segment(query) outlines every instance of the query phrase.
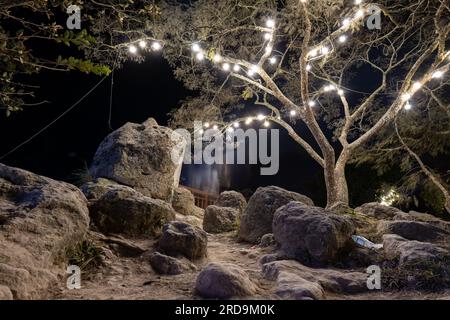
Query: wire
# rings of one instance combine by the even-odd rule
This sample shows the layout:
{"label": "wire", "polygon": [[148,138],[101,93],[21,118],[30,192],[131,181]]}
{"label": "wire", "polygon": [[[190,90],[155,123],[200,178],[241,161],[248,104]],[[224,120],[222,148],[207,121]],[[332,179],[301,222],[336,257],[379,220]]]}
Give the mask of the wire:
{"label": "wire", "polygon": [[113,96],[114,78],[114,70],[113,68],[111,75],[110,93],[109,106],[108,124],[110,130],[113,131],[112,124],[112,114]]}
{"label": "wire", "polygon": [[109,77],[109,75],[107,75],[104,77],[93,87],[77,101],[70,107],[56,118],[47,125],[34,134],[29,138],[24,141],[0,157],[0,161],[2,160],[23,146],[28,143],[39,135],[46,130],[55,123],[72,110],[81,102],[93,92],[105,79]]}

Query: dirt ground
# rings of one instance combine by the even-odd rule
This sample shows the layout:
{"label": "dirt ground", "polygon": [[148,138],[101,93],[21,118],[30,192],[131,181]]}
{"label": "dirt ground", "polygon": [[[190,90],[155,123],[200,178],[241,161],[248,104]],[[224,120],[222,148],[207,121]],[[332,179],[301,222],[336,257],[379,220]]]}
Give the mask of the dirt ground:
{"label": "dirt ground", "polygon": [[[263,279],[261,275],[261,268],[258,262],[259,258],[265,254],[270,253],[272,249],[260,247],[238,242],[232,232],[227,234],[213,235],[208,235],[208,257],[195,263],[199,270],[172,276],[159,275],[155,273],[144,255],[136,258],[115,257],[111,259],[109,265],[93,271],[83,271],[82,276],[81,289],[69,290],[63,285],[55,289],[51,298],[56,299],[118,300],[127,299],[133,300],[170,299],[198,299],[193,291],[197,273],[209,262],[222,262],[233,263],[244,269],[259,288],[257,294],[249,299],[277,299],[273,294],[276,286],[275,282]],[[430,294],[418,292],[394,292],[372,291],[367,293],[354,295],[341,295],[328,293],[326,299],[346,300],[353,299],[357,300],[364,299],[374,300],[385,299],[391,300],[398,299],[450,299],[450,291]],[[154,241],[148,240],[133,240],[134,243],[145,249],[153,250]]]}

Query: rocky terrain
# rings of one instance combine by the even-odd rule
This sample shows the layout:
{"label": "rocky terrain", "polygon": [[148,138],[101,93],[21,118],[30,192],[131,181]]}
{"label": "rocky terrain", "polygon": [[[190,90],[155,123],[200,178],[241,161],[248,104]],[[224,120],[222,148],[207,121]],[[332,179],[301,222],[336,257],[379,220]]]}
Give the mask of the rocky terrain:
{"label": "rocky terrain", "polygon": [[[90,170],[94,179],[79,188],[25,171],[0,164],[0,299],[309,299],[448,299],[450,295],[450,223],[425,213],[407,212],[375,203],[368,203],[354,209],[340,204],[328,210],[315,206],[309,197],[274,186],[260,187],[247,201],[239,192],[224,191],[214,204],[204,210],[195,206],[194,197],[188,190],[177,186],[182,166],[172,161],[173,156],[182,158],[184,147],[181,137],[151,119],[142,124],[128,124],[108,136],[98,149]],[[366,268],[372,265],[381,267],[381,290],[368,290]],[[77,265],[82,269],[80,289],[67,289],[67,265]],[[383,246],[377,249],[357,245],[352,238],[356,234]]]}

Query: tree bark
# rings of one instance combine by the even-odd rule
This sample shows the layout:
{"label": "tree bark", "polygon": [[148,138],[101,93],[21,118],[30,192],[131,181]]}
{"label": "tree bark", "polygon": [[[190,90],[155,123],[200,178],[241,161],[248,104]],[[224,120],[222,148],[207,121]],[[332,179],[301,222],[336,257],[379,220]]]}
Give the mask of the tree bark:
{"label": "tree bark", "polygon": [[327,194],[327,203],[326,208],[330,208],[338,203],[342,203],[348,206],[349,202],[348,187],[345,174],[345,168],[348,158],[347,153],[345,150],[340,156],[336,163],[329,161],[325,161],[324,174],[325,178],[325,182]]}

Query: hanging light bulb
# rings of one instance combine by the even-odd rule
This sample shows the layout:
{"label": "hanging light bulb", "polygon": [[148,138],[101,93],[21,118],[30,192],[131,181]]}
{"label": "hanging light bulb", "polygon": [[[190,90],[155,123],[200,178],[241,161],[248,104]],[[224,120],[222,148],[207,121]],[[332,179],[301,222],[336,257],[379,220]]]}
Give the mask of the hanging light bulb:
{"label": "hanging light bulb", "polygon": [[329,53],[330,49],[326,46],[325,46],[321,48],[321,53],[325,55],[325,54]]}
{"label": "hanging light bulb", "polygon": [[269,127],[270,125],[269,121],[266,120],[263,125],[265,126],[263,127]]}
{"label": "hanging light bulb", "polygon": [[224,63],[222,67],[224,71],[229,71],[230,69],[230,65],[228,63]]}
{"label": "hanging light bulb", "polygon": [[407,93],[406,93],[402,95],[402,100],[405,101],[409,100],[411,98],[411,94]]}
{"label": "hanging light bulb", "polygon": [[201,128],[199,131],[200,134],[203,134],[204,132],[203,128],[202,130]]}
{"label": "hanging light bulb", "polygon": [[317,55],[318,51],[317,49],[313,49],[307,54],[312,57],[313,57]]}
{"label": "hanging light bulb", "polygon": [[236,63],[233,67],[233,71],[236,72],[240,71],[240,66],[237,64]]}
{"label": "hanging light bulb", "polygon": [[419,90],[422,86],[423,85],[419,82],[416,82],[412,85],[414,86],[412,86],[415,91]]}
{"label": "hanging light bulb", "polygon": [[158,42],[154,41],[156,42],[153,42],[151,46],[153,50],[158,51],[162,48],[162,45]]}
{"label": "hanging light bulb", "polygon": [[202,61],[204,58],[204,54],[200,52],[196,54],[196,56],[197,60]]}
{"label": "hanging light bulb", "polygon": [[192,51],[197,52],[199,52],[201,49],[199,45],[200,44],[194,43],[192,46]]}
{"label": "hanging light bulb", "polygon": [[253,119],[254,118],[248,117],[245,122],[246,125],[247,123],[247,125],[251,123],[252,123]]}
{"label": "hanging light bulb", "polygon": [[444,72],[442,71],[437,71],[432,74],[432,78],[441,78],[444,74]]}
{"label": "hanging light bulb", "polygon": [[405,104],[404,108],[405,110],[409,110],[413,107],[412,106],[409,101]]}
{"label": "hanging light bulb", "polygon": [[265,48],[265,52],[267,53],[271,53],[273,49],[273,47],[272,46],[268,46]]}
{"label": "hanging light bulb", "polygon": [[257,120],[261,121],[265,119],[265,116],[261,114],[260,113],[257,117]]}
{"label": "hanging light bulb", "polygon": [[218,125],[214,125],[213,128],[214,130],[218,130]]}
{"label": "hanging light bulb", "polygon": [[269,61],[271,64],[275,64],[277,61],[278,60],[274,57],[271,57],[269,60]]}
{"label": "hanging light bulb", "polygon": [[141,40],[140,42],[139,40],[139,45],[141,48],[145,48],[147,46],[147,42],[145,40]]}
{"label": "hanging light bulb", "polygon": [[269,28],[274,28],[275,26],[275,21],[272,19],[268,19],[266,22],[266,26]]}
{"label": "hanging light bulb", "polygon": [[204,127],[207,128],[211,127],[210,126],[210,125],[207,121],[205,124],[204,122]]}
{"label": "hanging light bulb", "polygon": [[316,102],[312,100],[311,99],[308,103],[308,106],[313,107],[316,105]]}
{"label": "hanging light bulb", "polygon": [[133,54],[137,53],[137,47],[133,45],[130,45],[129,48],[129,52]]}
{"label": "hanging light bulb", "polygon": [[238,122],[234,122],[233,126],[236,128],[240,127],[239,126],[239,123]]}
{"label": "hanging light bulb", "polygon": [[215,54],[213,58],[213,61],[217,63],[221,62],[222,60],[222,59],[221,55],[217,54]]}
{"label": "hanging light bulb", "polygon": [[255,65],[253,65],[248,71],[248,75],[251,76],[252,76],[259,71],[259,67]]}
{"label": "hanging light bulb", "polygon": [[306,70],[309,71],[312,69],[312,66],[308,64],[306,67]]}
{"label": "hanging light bulb", "polygon": [[342,43],[346,42],[347,38],[347,36],[345,35],[341,35],[338,39],[340,43]]}
{"label": "hanging light bulb", "polygon": [[290,113],[291,116],[295,116],[296,115],[296,111],[295,110],[291,110]]}
{"label": "hanging light bulb", "polygon": [[350,23],[351,22],[350,19],[347,18],[343,20],[342,23],[343,26],[348,26]]}
{"label": "hanging light bulb", "polygon": [[345,92],[341,89],[339,89],[338,92],[338,94],[342,96],[344,93]]}
{"label": "hanging light bulb", "polygon": [[272,38],[272,34],[270,33],[265,33],[264,35],[264,39],[267,40],[271,40]]}

